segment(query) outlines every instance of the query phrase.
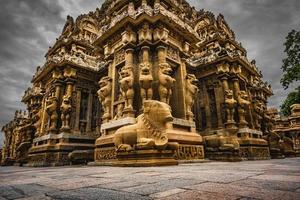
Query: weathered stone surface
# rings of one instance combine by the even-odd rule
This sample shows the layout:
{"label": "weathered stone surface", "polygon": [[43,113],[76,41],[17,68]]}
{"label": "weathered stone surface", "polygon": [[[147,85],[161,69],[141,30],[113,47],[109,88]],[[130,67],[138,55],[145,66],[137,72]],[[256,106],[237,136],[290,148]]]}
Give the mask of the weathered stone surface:
{"label": "weathered stone surface", "polygon": [[155,199],[227,199],[264,199],[268,200],[273,199],[279,200],[284,199],[298,200],[300,192],[300,181],[296,174],[300,173],[299,164],[300,158],[290,158],[288,159],[283,159],[260,161],[248,161],[240,163],[211,162],[207,163],[182,164],[178,166],[158,167],[123,168],[117,167],[109,167],[105,166],[101,167],[74,166],[51,168],[40,168],[0,167],[0,199],[17,199],[21,198],[30,200],[41,199]]}
{"label": "weathered stone surface", "polygon": [[58,199],[69,200],[67,199],[74,200],[96,200],[103,199],[118,200],[122,200],[139,199],[144,200],[151,199],[151,198],[144,196],[143,196],[136,194],[119,191],[110,190],[106,189],[98,188],[83,188],[81,189],[73,190],[60,192],[52,193],[47,193],[47,197],[48,196],[54,199]]}

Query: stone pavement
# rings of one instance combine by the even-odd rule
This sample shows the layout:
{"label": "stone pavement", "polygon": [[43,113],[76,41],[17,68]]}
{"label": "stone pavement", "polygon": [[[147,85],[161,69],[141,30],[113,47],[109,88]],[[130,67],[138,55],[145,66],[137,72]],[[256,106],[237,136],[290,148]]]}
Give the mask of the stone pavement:
{"label": "stone pavement", "polygon": [[212,162],[204,163],[182,164],[178,166],[160,167],[127,168],[98,166],[73,166],[42,168],[16,167],[0,167],[0,200],[5,199],[40,199],[44,200],[53,199],[70,199],[75,200],[80,199],[84,200],[97,199],[162,199],[166,200],[179,199],[184,199],[188,200],[197,199],[265,199],[269,200],[274,199],[300,199],[300,158],[290,158],[280,160],[248,161],[232,163],[224,162]]}

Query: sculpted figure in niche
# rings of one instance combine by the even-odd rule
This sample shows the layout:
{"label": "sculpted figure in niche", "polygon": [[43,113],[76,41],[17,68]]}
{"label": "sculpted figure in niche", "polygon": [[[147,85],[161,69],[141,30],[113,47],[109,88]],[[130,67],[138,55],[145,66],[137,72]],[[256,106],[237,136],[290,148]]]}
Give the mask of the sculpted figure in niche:
{"label": "sculpted figure in niche", "polygon": [[168,142],[166,130],[169,124],[173,119],[172,114],[171,116],[170,106],[162,102],[157,101],[153,100],[145,100],[143,107],[144,107],[143,114],[137,117],[137,124],[125,126],[117,130],[114,136],[114,142],[117,152],[122,151],[130,151],[140,149],[155,149],[162,150],[167,148],[174,149],[178,149],[178,143],[172,143]]}
{"label": "sculpted figure in niche", "polygon": [[196,84],[198,83],[198,81],[195,75],[191,74],[188,74],[186,77],[186,93],[185,98],[187,114],[188,120],[193,120],[193,117],[192,108],[194,104],[195,97],[197,93],[199,90]]}
{"label": "sculpted figure in niche", "polygon": [[61,115],[62,125],[61,129],[66,130],[66,131],[70,129],[70,115],[72,106],[71,105],[71,97],[67,95],[66,94],[63,98],[63,99],[60,109],[61,107]]}
{"label": "sculpted figure in niche", "polygon": [[99,84],[100,88],[97,93],[104,113],[103,114],[103,118],[105,119],[110,118],[110,114],[111,100],[112,82],[112,80],[110,77],[106,76],[102,78],[101,79],[98,84]]}
{"label": "sculpted figure in niche", "polygon": [[153,91],[152,87],[153,77],[151,73],[151,70],[150,63],[146,62],[142,63],[141,63],[139,67],[140,69],[140,74],[139,78],[140,86],[141,89],[140,89],[142,101],[143,104],[145,100],[151,100],[153,95]]}
{"label": "sculpted figure in niche", "polygon": [[123,109],[129,110],[133,110],[133,104],[134,92],[133,85],[134,81],[133,68],[130,66],[125,66],[121,69],[120,74],[120,84],[122,96],[124,97],[125,103],[125,108]]}
{"label": "sculpted figure in niche", "polygon": [[50,126],[49,130],[51,131],[52,130],[56,130],[57,126],[58,114],[57,110],[58,108],[58,99],[54,96],[49,97],[46,101],[46,111],[50,118]]}
{"label": "sculpted figure in niche", "polygon": [[227,123],[234,123],[234,109],[237,103],[238,102],[234,99],[233,95],[233,91],[229,89],[225,91],[225,101],[226,109],[227,119]]}
{"label": "sculpted figure in niche", "polygon": [[172,71],[172,70],[171,66],[167,63],[162,63],[160,64],[159,65],[159,70],[158,74],[159,78],[159,91],[160,101],[169,104],[170,98],[172,94],[172,87],[174,86],[175,80],[175,79],[171,77]]}

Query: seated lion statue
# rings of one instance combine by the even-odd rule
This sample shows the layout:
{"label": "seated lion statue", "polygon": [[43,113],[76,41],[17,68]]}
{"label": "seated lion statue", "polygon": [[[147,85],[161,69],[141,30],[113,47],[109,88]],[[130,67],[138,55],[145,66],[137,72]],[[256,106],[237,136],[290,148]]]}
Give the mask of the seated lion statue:
{"label": "seated lion statue", "polygon": [[169,105],[165,103],[153,100],[146,100],[143,105],[144,109],[143,113],[137,117],[137,123],[133,125],[130,125],[119,128],[116,132],[114,136],[114,143],[117,151],[130,151],[140,149],[157,149],[162,150],[167,148],[170,149],[178,149],[178,143],[172,143],[168,142],[166,130],[168,128],[168,124],[173,120],[170,109]]}

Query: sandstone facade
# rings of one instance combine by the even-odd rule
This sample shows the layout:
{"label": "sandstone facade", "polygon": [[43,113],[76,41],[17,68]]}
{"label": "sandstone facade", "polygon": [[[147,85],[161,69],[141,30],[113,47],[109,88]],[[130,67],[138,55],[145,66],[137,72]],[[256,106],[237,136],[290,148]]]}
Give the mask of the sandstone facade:
{"label": "sandstone facade", "polygon": [[[157,0],[153,1],[107,0],[100,9],[80,16],[75,20],[69,16],[61,34],[54,45],[47,51],[45,64],[38,68],[32,79],[32,87],[27,90],[22,100],[27,105],[28,113],[20,119],[17,115],[14,120],[2,128],[6,139],[2,154],[2,163],[22,162],[32,166],[67,165],[76,155],[86,162],[94,154],[94,164],[110,164],[131,166],[142,165],[176,164],[177,160],[202,160],[205,156],[210,159],[232,161],[266,159],[270,158],[270,149],[271,117],[267,114],[267,98],[272,95],[271,86],[262,80],[262,75],[254,61],[248,61],[246,50],[235,40],[235,36],[222,15],[216,17],[210,12],[202,10],[197,11],[184,0]],[[149,115],[149,101],[156,105],[164,104],[168,106],[173,120],[165,124],[161,123],[160,111],[146,119],[139,117]],[[131,137],[130,148],[123,143],[120,134],[124,128],[130,132],[139,135],[140,131],[133,131],[135,126],[142,130],[152,133],[142,137]],[[157,140],[155,134],[164,135],[165,139]],[[163,143],[164,148],[159,149],[157,143]]]}

